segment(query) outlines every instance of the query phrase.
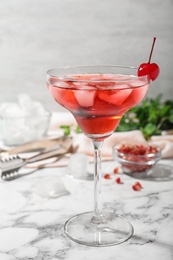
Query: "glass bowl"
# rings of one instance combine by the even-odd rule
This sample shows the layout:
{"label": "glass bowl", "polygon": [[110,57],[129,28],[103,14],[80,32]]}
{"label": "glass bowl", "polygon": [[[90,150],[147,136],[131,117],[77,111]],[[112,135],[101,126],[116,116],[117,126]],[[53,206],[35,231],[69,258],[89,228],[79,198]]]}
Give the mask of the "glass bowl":
{"label": "glass bowl", "polygon": [[41,115],[17,116],[0,116],[0,139],[4,144],[5,145],[10,146],[14,146],[22,144],[26,142],[38,139],[46,135],[49,126],[51,115],[52,114],[47,111],[45,113]]}
{"label": "glass bowl", "polygon": [[123,173],[135,177],[139,177],[141,178],[149,175],[152,171],[153,166],[161,159],[161,150],[158,146],[154,145],[150,145],[145,143],[144,144],[140,143],[134,144],[127,144],[121,143],[123,144],[114,145],[112,150],[113,158],[118,162],[121,164]]}

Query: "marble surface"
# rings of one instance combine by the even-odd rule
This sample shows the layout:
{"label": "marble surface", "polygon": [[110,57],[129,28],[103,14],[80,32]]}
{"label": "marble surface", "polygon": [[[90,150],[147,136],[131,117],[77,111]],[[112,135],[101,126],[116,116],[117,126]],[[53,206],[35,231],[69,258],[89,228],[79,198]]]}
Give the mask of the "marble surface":
{"label": "marble surface", "polygon": [[[32,174],[10,182],[0,181],[0,260],[32,259],[41,260],[52,260],[59,259],[74,260],[78,259],[83,260],[96,260],[100,259],[111,260],[115,259],[132,260],[146,260],[150,259],[165,260],[173,260],[173,169],[173,160],[162,160],[157,167],[155,177],[147,180],[139,180],[143,186],[142,191],[136,192],[131,188],[137,179],[121,174],[123,184],[119,185],[115,183],[115,175],[109,180],[102,179],[102,196],[103,208],[123,215],[128,218],[134,227],[134,236],[124,243],[114,246],[102,248],[89,247],[78,244],[70,240],[64,233],[63,228],[65,221],[75,214],[93,210],[93,180],[88,178],[80,179],[74,179],[66,176],[66,168],[61,168],[45,169],[39,170]],[[103,173],[112,173],[115,166],[117,166],[115,162],[103,162]],[[59,186],[60,196],[56,198],[55,194],[49,191],[53,188],[57,190]]]}

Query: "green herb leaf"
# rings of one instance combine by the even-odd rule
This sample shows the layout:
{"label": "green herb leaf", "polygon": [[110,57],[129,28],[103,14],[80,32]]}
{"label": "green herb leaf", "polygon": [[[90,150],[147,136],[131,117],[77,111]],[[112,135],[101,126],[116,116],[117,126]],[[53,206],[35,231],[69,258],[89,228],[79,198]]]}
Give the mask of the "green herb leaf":
{"label": "green herb leaf", "polygon": [[59,127],[62,128],[64,131],[64,135],[70,135],[71,131],[70,126],[63,125]]}
{"label": "green herb leaf", "polygon": [[169,120],[172,124],[173,122],[173,112],[169,117]]}
{"label": "green herb leaf", "polygon": [[156,129],[157,129],[155,125],[151,123],[148,123],[143,129],[144,133],[148,136],[150,136],[155,133]]}
{"label": "green herb leaf", "polygon": [[[167,100],[163,102],[161,99],[162,99],[162,94],[159,94],[155,99],[151,98],[147,98],[144,100],[137,106],[129,110],[122,118],[118,127],[116,131],[128,131],[136,129],[140,129],[143,133],[147,140],[152,135],[158,135],[160,134],[162,130],[168,130],[173,129],[173,100]],[[135,114],[135,120],[129,116],[133,113]]]}
{"label": "green herb leaf", "polygon": [[82,133],[82,132],[79,126],[77,126],[75,132],[78,133]]}

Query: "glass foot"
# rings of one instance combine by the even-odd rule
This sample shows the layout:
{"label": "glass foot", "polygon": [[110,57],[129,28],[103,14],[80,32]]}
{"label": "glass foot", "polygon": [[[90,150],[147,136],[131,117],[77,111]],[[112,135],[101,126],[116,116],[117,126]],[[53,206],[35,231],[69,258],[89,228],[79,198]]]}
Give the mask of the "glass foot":
{"label": "glass foot", "polygon": [[110,212],[103,212],[102,215],[101,220],[98,224],[94,223],[93,218],[93,212],[87,212],[75,216],[68,220],[65,224],[64,228],[66,233],[69,238],[78,243],[83,244],[89,246],[101,247],[112,246],[123,242],[130,238],[133,234],[133,228],[129,221],[123,217]]}

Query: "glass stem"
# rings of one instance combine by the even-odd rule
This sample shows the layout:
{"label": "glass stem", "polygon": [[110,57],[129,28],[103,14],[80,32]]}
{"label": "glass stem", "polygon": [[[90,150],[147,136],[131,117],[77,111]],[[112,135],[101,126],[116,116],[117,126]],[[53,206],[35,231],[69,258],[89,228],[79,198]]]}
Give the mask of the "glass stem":
{"label": "glass stem", "polygon": [[100,199],[101,189],[101,153],[103,142],[101,141],[102,142],[94,141],[93,139],[94,151],[94,165],[95,169],[94,170],[94,211],[93,218],[92,222],[96,224],[100,224],[98,223],[101,222],[102,214],[101,197]]}

